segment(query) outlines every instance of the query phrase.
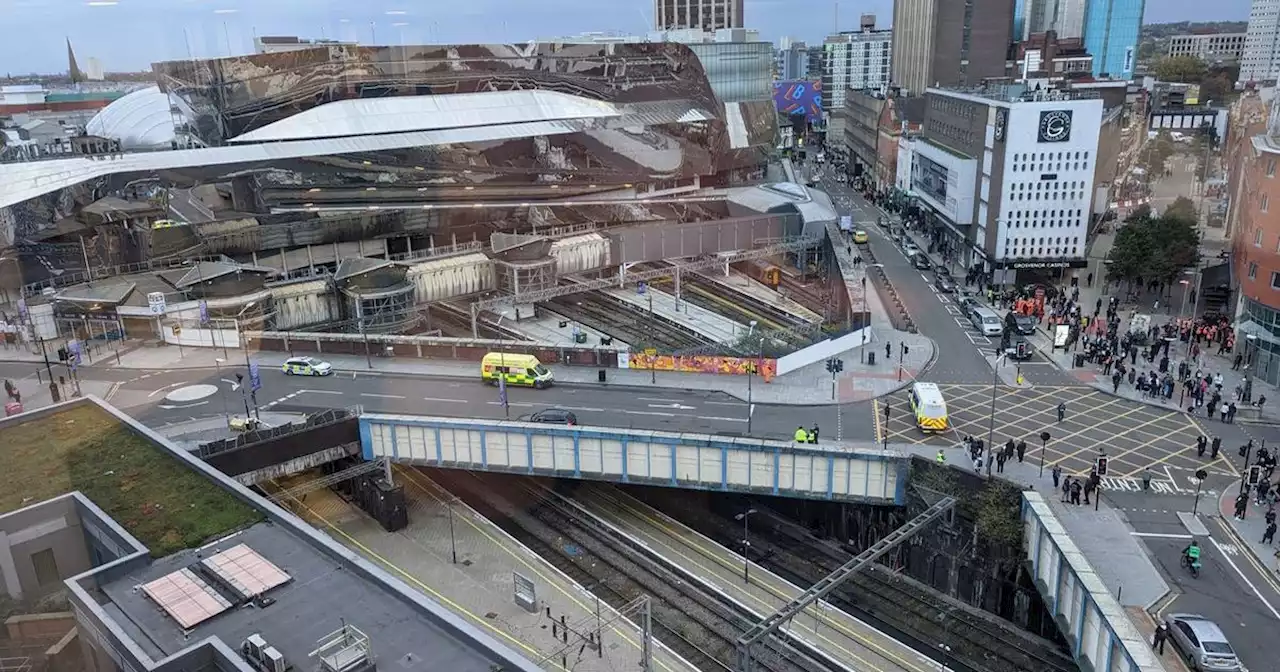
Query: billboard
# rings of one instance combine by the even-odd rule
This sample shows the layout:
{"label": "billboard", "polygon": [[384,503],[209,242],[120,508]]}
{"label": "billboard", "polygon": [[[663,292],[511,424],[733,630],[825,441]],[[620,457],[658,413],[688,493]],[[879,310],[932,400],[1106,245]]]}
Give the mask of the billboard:
{"label": "billboard", "polygon": [[797,80],[799,81],[782,81],[774,82],[773,98],[775,106],[779,113],[790,116],[802,111],[805,115],[807,121],[811,123],[819,123],[822,118],[822,87],[820,81]]}

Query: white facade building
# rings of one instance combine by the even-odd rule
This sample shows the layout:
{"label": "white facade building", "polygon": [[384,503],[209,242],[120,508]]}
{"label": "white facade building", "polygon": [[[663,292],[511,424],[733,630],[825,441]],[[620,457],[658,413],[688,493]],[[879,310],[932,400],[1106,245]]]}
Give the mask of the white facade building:
{"label": "white facade building", "polygon": [[1083,37],[1086,0],[1025,0],[1021,23],[1017,26],[1022,32],[1014,37],[1025,41],[1033,34],[1054,31],[1060,39]]}
{"label": "white facade building", "polygon": [[824,68],[823,73],[824,107],[831,110],[843,109],[847,89],[862,90],[885,90],[890,82],[892,43],[892,30],[864,30],[856,32],[847,32],[829,36],[824,41]]}
{"label": "white facade building", "polygon": [[1280,0],[1253,0],[1250,11],[1246,32],[1245,44],[1240,61],[1240,72],[1237,84],[1242,85],[1252,82],[1276,81],[1278,66],[1280,62]]}
{"label": "white facade building", "polygon": [[1169,38],[1169,47],[1167,53],[1168,57],[1185,56],[1193,56],[1208,63],[1223,62],[1236,62],[1241,59],[1247,40],[1248,33],[1211,33],[1209,34],[1193,34],[1175,35]]}
{"label": "white facade building", "polygon": [[1011,87],[987,95],[931,88],[926,91],[926,119],[919,137],[899,141],[898,185],[929,211],[939,241],[961,265],[992,272],[995,284],[1014,284],[1018,270],[1083,267],[1086,259],[1086,240],[1092,208],[1099,139],[1105,107],[1101,98]]}

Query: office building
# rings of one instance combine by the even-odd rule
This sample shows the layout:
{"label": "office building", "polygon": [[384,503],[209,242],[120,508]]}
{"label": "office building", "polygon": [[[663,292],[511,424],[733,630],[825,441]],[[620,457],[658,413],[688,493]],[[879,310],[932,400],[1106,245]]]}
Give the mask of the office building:
{"label": "office building", "polygon": [[1253,0],[1246,30],[1245,46],[1241,57],[1238,84],[1272,82],[1277,79],[1277,72],[1280,65],[1280,0]]}
{"label": "office building", "polygon": [[930,88],[926,90],[924,123],[915,141],[908,144],[912,156],[898,163],[910,165],[910,191],[919,205],[935,247],[965,267],[992,273],[997,286],[1022,281],[1017,273],[1086,266],[1086,238],[1092,210],[1099,140],[1105,105],[1096,94],[1057,90],[1031,90],[1022,85],[1008,85],[976,91]]}
{"label": "office building", "polygon": [[1090,0],[1085,12],[1084,37],[1086,50],[1094,57],[1093,73],[1095,77],[1117,79],[1130,79],[1134,69],[1146,0]]}
{"label": "office building", "polygon": [[1240,61],[1246,43],[1247,33],[1210,33],[1206,34],[1192,34],[1176,35],[1169,38],[1169,47],[1166,55],[1170,57],[1185,56],[1196,57],[1207,63],[1235,63]]}
{"label": "office building", "polygon": [[[783,38],[775,55],[775,78],[782,81],[802,80],[810,78],[811,72],[809,68],[809,49],[805,42]],[[820,71],[812,74],[817,75]]]}
{"label": "office building", "polygon": [[1028,39],[1031,35],[1052,31],[1062,38],[1079,38],[1083,36],[1084,23],[1087,0],[1016,0],[1014,12],[1014,39],[1019,41]]}
{"label": "office building", "polygon": [[655,0],[654,11],[656,30],[700,29],[705,30],[716,30],[724,28],[743,28],[743,0]]}
{"label": "office building", "polygon": [[894,4],[893,33],[893,47],[891,59],[891,84],[912,95],[919,95],[929,86],[954,87],[968,87],[980,85],[985,79],[1005,77],[1007,58],[1012,35],[1014,0],[972,0],[964,3],[951,0],[896,0]]}
{"label": "office building", "polygon": [[829,36],[824,40],[824,68],[822,73],[823,89],[828,93],[824,105],[829,110],[840,109],[844,104],[845,91],[850,90],[883,90],[889,86],[893,34],[891,30],[875,30],[875,15],[866,15],[862,29]]}
{"label": "office building", "polygon": [[348,42],[326,39],[306,39],[293,36],[262,36],[254,38],[255,52],[259,54],[267,54],[289,52],[328,46],[339,46],[343,45],[354,46],[356,42]]}
{"label": "office building", "polygon": [[1079,38],[1060,39],[1052,32],[1032,34],[1016,45],[1015,71],[1021,80],[1046,80],[1057,81],[1072,78],[1087,77],[1092,71],[1093,58],[1084,48]]}

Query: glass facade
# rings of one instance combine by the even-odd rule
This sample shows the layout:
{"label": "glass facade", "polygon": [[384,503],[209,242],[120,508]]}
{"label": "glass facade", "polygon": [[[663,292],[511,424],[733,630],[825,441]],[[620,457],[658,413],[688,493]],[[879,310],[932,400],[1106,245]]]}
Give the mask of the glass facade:
{"label": "glass facade", "polygon": [[1093,76],[1099,76],[1105,73],[1115,79],[1126,79],[1131,78],[1136,61],[1139,37],[1145,6],[1145,0],[1089,0],[1085,16],[1084,39],[1086,48],[1093,57]]}
{"label": "glass facade", "polygon": [[[1255,376],[1272,385],[1280,385],[1280,311],[1246,297],[1240,319],[1240,333],[1237,334],[1238,342],[1244,343],[1246,360],[1252,362],[1251,369]],[[1247,339],[1249,335],[1256,336],[1256,339]]]}

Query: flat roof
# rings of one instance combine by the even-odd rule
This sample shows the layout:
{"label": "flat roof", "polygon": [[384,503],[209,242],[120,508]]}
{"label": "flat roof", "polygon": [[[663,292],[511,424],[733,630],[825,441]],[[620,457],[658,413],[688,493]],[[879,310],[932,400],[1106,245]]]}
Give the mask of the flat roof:
{"label": "flat roof", "polygon": [[265,516],[213,482],[180,462],[161,447],[94,403],[80,403],[44,415],[18,416],[0,423],[0,492],[0,515],[73,491],[80,491],[159,557],[201,544],[262,520]]}
{"label": "flat roof", "polygon": [[[122,576],[101,588],[110,601],[108,608],[155,660],[167,657],[209,636],[218,637],[235,649],[250,635],[260,633],[269,645],[276,647],[290,664],[301,670],[313,669],[315,662],[307,657],[321,638],[348,623],[368,634],[380,667],[436,669],[452,672],[489,672],[497,661],[488,652],[469,645],[426,618],[386,588],[337,563],[300,538],[273,524],[261,523],[205,548],[177,553]],[[239,545],[245,545],[289,575],[291,581],[262,594],[275,602],[267,607],[249,605],[229,608],[186,631],[139,587]]]}

